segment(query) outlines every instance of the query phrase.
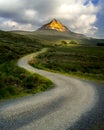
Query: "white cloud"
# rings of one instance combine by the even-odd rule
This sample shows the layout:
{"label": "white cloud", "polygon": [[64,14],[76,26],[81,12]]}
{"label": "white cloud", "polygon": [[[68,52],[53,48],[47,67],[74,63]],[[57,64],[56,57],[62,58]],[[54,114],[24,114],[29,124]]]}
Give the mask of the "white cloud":
{"label": "white cloud", "polygon": [[26,10],[25,13],[26,18],[27,16],[27,20],[29,17],[29,19],[33,19],[36,15],[38,13],[34,10]]}
{"label": "white cloud", "polygon": [[38,15],[37,11],[30,9],[29,10],[25,10],[22,14],[22,16],[21,20],[25,21],[32,24],[37,17],[38,17]]}
{"label": "white cloud", "polygon": [[94,31],[93,28],[96,28],[97,31],[97,29],[93,24],[96,20],[96,16],[94,15],[90,15],[86,14],[88,15],[83,14],[79,16],[77,20],[78,21],[73,22],[75,23],[71,25],[71,28],[77,31],[78,32],[80,32],[86,34],[91,34],[95,33],[95,29]]}
{"label": "white cloud", "polygon": [[2,27],[0,24],[1,30],[2,28],[9,29],[15,29],[34,30],[36,29],[43,24],[54,18],[61,20],[67,26],[73,31],[91,35],[94,34],[97,29],[94,25],[94,24],[97,20],[97,19],[96,15],[99,10],[99,8],[100,7],[96,6],[90,2],[85,6],[85,4],[84,6],[85,0],[44,0],[45,1],[41,0],[36,1],[32,0],[10,0],[0,0],[0,17],[2,17],[6,20],[3,22],[2,23]]}
{"label": "white cloud", "polygon": [[32,25],[30,24],[20,24],[14,21],[10,20],[7,21],[3,22],[2,22],[0,26],[3,30],[8,30],[6,29],[11,30],[27,30],[25,31],[29,30],[28,31],[34,30]]}
{"label": "white cloud", "polygon": [[[94,23],[95,23],[97,19],[96,17],[96,13],[97,13],[99,8],[95,6],[90,2],[87,6],[83,5],[83,2],[79,2],[77,1],[76,5],[75,3],[76,1],[74,0],[71,4],[71,1],[69,5],[66,3],[62,4],[59,8],[58,6],[58,14],[59,18],[62,18],[60,19],[64,18],[66,22],[72,30],[82,33],[86,34],[90,34],[91,32],[91,34],[95,33],[95,30],[93,28],[95,28]],[[68,23],[69,21],[69,25]],[[91,30],[92,29],[92,32]]]}

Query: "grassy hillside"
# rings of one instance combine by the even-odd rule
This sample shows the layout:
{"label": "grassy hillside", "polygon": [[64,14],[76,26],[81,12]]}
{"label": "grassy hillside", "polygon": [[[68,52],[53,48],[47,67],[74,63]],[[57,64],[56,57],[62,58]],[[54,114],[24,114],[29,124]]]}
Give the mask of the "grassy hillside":
{"label": "grassy hillside", "polygon": [[47,45],[47,44],[50,45],[50,44],[52,45],[56,45],[61,43],[61,41],[66,40],[64,41],[68,40],[66,41],[75,40],[76,40],[78,44],[85,45],[91,45],[89,46],[96,45],[98,43],[104,43],[104,39],[97,39],[89,38],[81,34],[79,34],[71,32],[67,33],[69,32],[60,32],[53,30],[36,30],[38,31],[31,32],[19,31],[15,31],[15,33],[20,34],[22,34],[29,37],[29,38],[34,39],[35,36],[36,38],[40,39],[40,41]]}
{"label": "grassy hillside", "polygon": [[[38,92],[43,91],[47,89],[52,86],[52,82],[48,80],[43,78],[36,74],[32,75],[24,70],[16,66],[16,63],[19,58],[26,54],[28,54],[39,50],[45,46],[47,45],[51,48],[49,52],[43,55],[40,55],[34,62],[33,60],[31,64],[39,68],[45,69],[49,69],[60,72],[78,76],[88,78],[95,80],[103,81],[104,82],[104,47],[96,46],[92,46],[98,41],[95,39],[91,39],[93,40],[92,44],[87,44],[90,40],[80,39],[75,39],[75,41],[79,44],[77,45],[61,46],[62,47],[56,46],[52,46],[63,42],[64,43],[67,41],[72,41],[71,37],[65,37],[68,35],[63,35],[59,33],[57,35],[57,32],[49,33],[45,32],[45,33],[41,35],[40,32],[9,32],[0,31],[0,99],[4,99],[9,98],[25,95]],[[81,46],[83,45],[86,43],[87,46]],[[103,44],[103,40],[99,40],[102,42]]]}
{"label": "grassy hillside", "polygon": [[43,46],[39,41],[35,39],[31,39],[25,36],[14,34],[13,33],[0,31],[0,100],[2,99],[6,99],[14,97],[26,95],[32,93],[34,93],[46,90],[47,89],[52,86],[52,82],[40,76],[41,75],[33,74],[33,75],[20,68],[16,66],[17,59],[18,59],[24,55],[26,54],[40,50]]}
{"label": "grassy hillside", "polygon": [[96,80],[103,82],[104,82],[104,47],[100,47],[92,46],[94,47],[86,46],[70,46],[68,47],[56,47],[52,49],[48,52],[43,55],[38,56],[36,60],[35,61],[31,61],[31,64],[36,67],[44,69],[49,69],[73,75],[84,78]]}

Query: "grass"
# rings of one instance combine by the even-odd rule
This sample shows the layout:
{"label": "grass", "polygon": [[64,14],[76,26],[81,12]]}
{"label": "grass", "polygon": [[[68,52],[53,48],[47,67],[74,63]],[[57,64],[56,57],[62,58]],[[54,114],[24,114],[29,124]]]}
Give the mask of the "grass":
{"label": "grass", "polygon": [[33,62],[31,64],[36,67],[39,68],[43,69],[47,69],[57,71],[63,73],[65,73],[79,77],[93,80],[101,82],[104,82],[104,49],[103,47],[99,47],[93,46],[94,47],[84,46],[70,46],[68,47],[57,47],[53,48],[48,52],[37,57],[37,59]]}
{"label": "grass", "polygon": [[27,37],[17,34],[12,34],[14,33],[0,31],[0,100],[1,100],[23,96],[30,94],[35,94],[35,93],[47,90],[47,89],[52,87],[52,82],[49,80],[37,74],[31,74],[27,72],[23,69],[19,68],[16,64],[18,59],[24,55],[40,50],[43,46],[37,39],[31,39]]}
{"label": "grass", "polygon": [[32,74],[25,71],[25,70],[18,67],[17,67],[15,62],[13,61],[9,62],[7,62],[1,65],[0,66],[0,82],[1,80],[0,85],[0,99],[6,99],[14,97],[22,96],[24,95],[33,94],[43,91],[47,90],[48,88],[52,87],[52,82],[49,80],[37,74]]}
{"label": "grass", "polygon": [[41,42],[47,45],[56,45],[56,46],[63,43],[61,42],[63,41],[70,41],[74,40],[75,41],[79,44],[86,45],[90,46],[95,45],[99,43],[104,43],[104,39],[98,39],[88,38],[85,36],[84,35],[71,32],[67,33],[69,32],[61,32],[53,30],[38,30],[33,32],[19,31],[15,31],[15,33],[20,34],[22,34],[30,38],[30,39],[34,39],[34,37],[38,38]]}

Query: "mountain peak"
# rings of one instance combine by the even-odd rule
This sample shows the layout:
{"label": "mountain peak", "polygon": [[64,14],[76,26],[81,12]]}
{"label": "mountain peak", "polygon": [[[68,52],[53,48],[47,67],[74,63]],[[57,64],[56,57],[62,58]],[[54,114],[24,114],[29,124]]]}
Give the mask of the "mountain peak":
{"label": "mountain peak", "polygon": [[44,25],[39,29],[41,30],[54,30],[62,32],[68,32],[70,30],[68,28],[59,21],[54,18],[53,20],[52,20],[48,23]]}
{"label": "mountain peak", "polygon": [[51,22],[56,22],[59,21],[54,18]]}

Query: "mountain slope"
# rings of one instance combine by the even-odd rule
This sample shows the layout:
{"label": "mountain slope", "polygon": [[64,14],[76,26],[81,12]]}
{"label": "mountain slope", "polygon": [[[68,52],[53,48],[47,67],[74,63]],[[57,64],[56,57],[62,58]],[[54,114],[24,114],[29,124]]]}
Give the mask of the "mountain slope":
{"label": "mountain slope", "polygon": [[68,28],[59,21],[55,19],[52,20],[52,21],[42,26],[39,30],[51,30],[49,29],[58,31],[63,32],[68,32],[70,30]]}
{"label": "mountain slope", "polygon": [[48,23],[44,24],[44,25],[35,31],[31,32],[23,31],[14,31],[12,32],[16,33],[29,36],[30,38],[34,38],[34,37],[39,39],[42,40],[52,41],[63,40],[77,40],[84,39],[88,39],[85,35],[78,33],[73,32],[70,30],[63,24],[59,21],[55,19],[52,20]]}
{"label": "mountain slope", "polygon": [[85,35],[78,33],[73,32],[66,27],[66,26],[59,21],[55,19],[53,19],[53,20],[46,24],[45,24],[37,30],[33,33],[35,33],[42,36],[42,35],[46,36],[44,35],[58,37],[64,39],[62,38],[71,39],[80,39],[87,38]]}

